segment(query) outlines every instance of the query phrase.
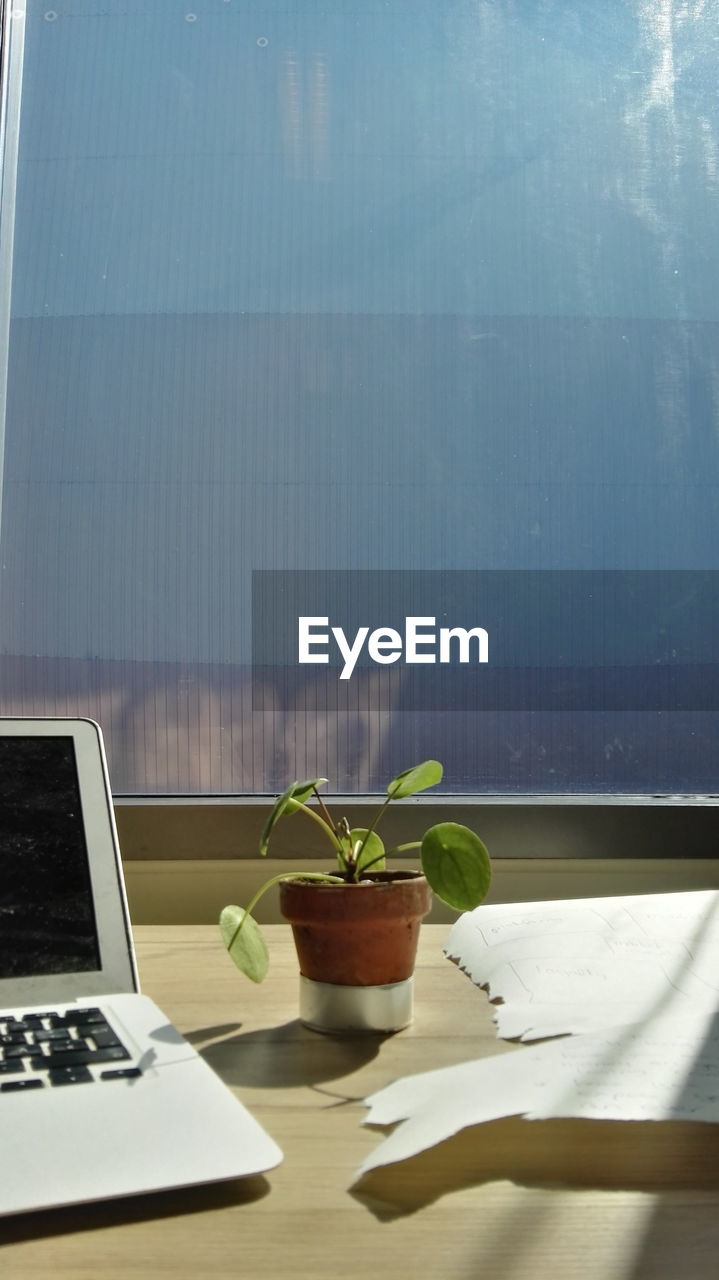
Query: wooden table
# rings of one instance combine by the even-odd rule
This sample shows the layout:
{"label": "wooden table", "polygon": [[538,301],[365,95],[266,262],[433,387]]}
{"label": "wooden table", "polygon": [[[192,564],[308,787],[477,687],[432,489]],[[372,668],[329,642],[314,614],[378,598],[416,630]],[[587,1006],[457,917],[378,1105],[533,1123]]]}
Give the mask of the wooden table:
{"label": "wooden table", "polygon": [[394,1037],[337,1039],[311,1033],[297,1022],[296,960],[285,926],[270,928],[271,970],[265,984],[257,989],[235,973],[210,927],[142,927],[136,929],[142,985],[260,1119],[285,1151],[285,1162],[267,1175],[239,1182],[0,1220],[0,1273],[4,1280],[81,1280],[230,1277],[302,1280],[428,1277],[440,1280],[707,1280],[719,1277],[719,1126],[504,1120],[476,1128],[404,1164],[378,1170],[352,1188],[354,1169],[383,1136],[361,1125],[364,1097],[398,1076],[515,1049],[496,1040],[485,996],[440,954],[446,926],[424,926],[417,971],[415,1024]]}

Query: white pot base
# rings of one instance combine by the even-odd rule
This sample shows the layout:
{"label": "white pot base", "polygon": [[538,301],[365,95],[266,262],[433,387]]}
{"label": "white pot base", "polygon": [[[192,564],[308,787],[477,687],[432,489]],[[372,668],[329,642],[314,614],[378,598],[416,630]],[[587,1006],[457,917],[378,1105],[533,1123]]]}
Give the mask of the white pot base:
{"label": "white pot base", "polygon": [[400,1030],[411,1022],[413,1013],[413,978],[382,986],[360,987],[321,983],[300,975],[300,1019],[307,1026],[318,1031],[337,1034],[350,1032],[371,1033],[388,1033]]}

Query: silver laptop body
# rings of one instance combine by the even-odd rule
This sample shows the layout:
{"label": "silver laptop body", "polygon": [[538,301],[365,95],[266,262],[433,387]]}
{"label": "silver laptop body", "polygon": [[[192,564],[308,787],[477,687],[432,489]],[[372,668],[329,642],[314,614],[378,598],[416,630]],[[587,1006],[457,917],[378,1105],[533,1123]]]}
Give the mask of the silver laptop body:
{"label": "silver laptop body", "polygon": [[139,991],[101,732],[89,719],[0,719],[0,1141],[4,1171],[0,1176],[0,1215],[254,1174],[275,1166],[283,1157],[278,1147],[150,999]]}

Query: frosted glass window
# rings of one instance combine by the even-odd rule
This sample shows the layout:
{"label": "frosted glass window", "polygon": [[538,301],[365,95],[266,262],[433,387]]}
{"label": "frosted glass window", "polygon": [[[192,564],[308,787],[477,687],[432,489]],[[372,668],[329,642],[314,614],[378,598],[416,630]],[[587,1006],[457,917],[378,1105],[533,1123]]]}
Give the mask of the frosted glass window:
{"label": "frosted glass window", "polygon": [[271,792],[292,778],[330,772],[336,789],[366,791],[426,754],[443,758],[450,792],[698,792],[717,789],[719,718],[713,707],[442,710],[377,698],[366,672],[353,709],[298,708],[277,683],[258,706],[251,693],[253,571],[577,570],[716,571],[719,566],[719,116],[716,6],[663,0],[608,0],[599,6],[560,0],[188,0],[191,8],[153,0],[32,0],[11,33],[25,47],[22,86],[9,84],[20,114],[15,202],[7,172],[3,216],[14,228],[0,556],[0,714],[91,714],[104,726],[115,790],[139,794]]}

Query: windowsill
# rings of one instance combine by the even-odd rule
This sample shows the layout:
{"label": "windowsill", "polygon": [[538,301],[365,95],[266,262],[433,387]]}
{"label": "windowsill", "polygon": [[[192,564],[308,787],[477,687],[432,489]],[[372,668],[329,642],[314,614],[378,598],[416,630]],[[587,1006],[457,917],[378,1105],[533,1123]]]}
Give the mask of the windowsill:
{"label": "windowsill", "polygon": [[[381,831],[387,847],[421,837],[429,825],[449,819],[466,824],[481,835],[494,859],[617,859],[648,858],[666,860],[714,858],[719,855],[719,821],[717,798],[671,797],[659,800],[648,797],[504,797],[474,798],[456,797],[423,797],[391,806],[383,818]],[[123,856],[127,860],[231,860],[256,858],[261,831],[273,798],[254,797],[247,800],[220,798],[207,802],[195,798],[117,799],[116,816]],[[322,853],[314,823],[282,819],[273,835],[272,856],[308,860]],[[364,826],[377,808],[379,797],[327,798],[333,814],[346,816],[351,826]]]}
{"label": "windowsill", "polygon": [[[673,861],[665,859],[515,859],[494,861],[493,880],[488,902],[550,901],[557,899],[719,888],[719,859],[685,859]],[[216,921],[223,906],[231,902],[245,904],[263,881],[287,868],[287,860],[254,858],[243,860],[126,861],[125,873],[132,920],[134,924],[210,923]],[[263,897],[256,913],[261,922],[270,923],[279,921],[276,888]],[[452,922],[457,914],[436,901],[429,919],[434,923]],[[327,864],[316,859],[303,861],[303,869],[326,869]]]}

